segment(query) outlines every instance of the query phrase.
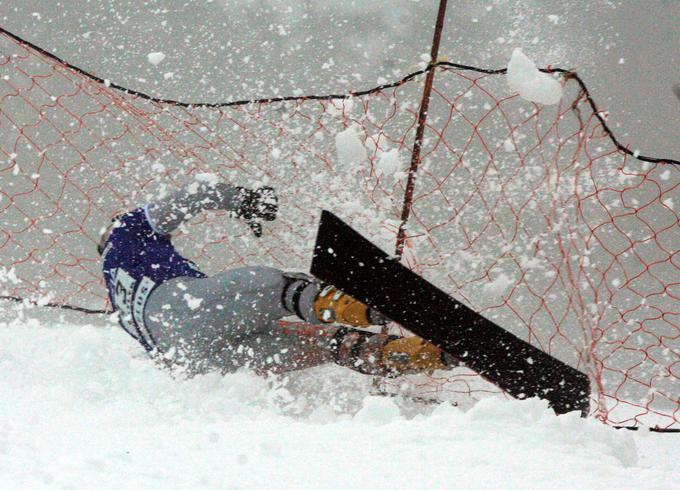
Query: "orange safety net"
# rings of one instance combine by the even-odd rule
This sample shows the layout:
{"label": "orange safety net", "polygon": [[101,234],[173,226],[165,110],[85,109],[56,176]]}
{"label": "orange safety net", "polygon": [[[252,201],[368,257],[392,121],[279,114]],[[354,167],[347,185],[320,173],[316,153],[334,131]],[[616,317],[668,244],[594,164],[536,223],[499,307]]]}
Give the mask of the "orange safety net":
{"label": "orange safety net", "polygon": [[[221,213],[203,213],[175,237],[178,248],[209,273],[246,264],[266,264],[290,270],[308,270],[320,209],[332,210],[385,250],[393,250],[404,206],[410,207],[403,261],[427,279],[513,333],[590,375],[593,387],[592,414],[611,424],[669,427],[680,425],[680,166],[678,162],[637,156],[615,141],[579,77],[557,69],[565,94],[556,106],[541,106],[522,99],[508,87],[503,72],[437,63],[432,95],[413,200],[403,201],[422,88],[422,72],[364,93],[322,97],[300,97],[227,104],[183,104],[155,99],[102,81],[3,31],[0,40],[0,295],[87,309],[108,308],[96,247],[100,231],[114,216],[172,190],[201,173],[212,173],[227,182],[251,187],[264,184],[275,186],[282,204],[278,221],[266,224],[264,237],[256,240],[245,225]],[[409,386],[428,396],[473,400],[499,391],[463,367],[410,379]],[[384,380],[384,390],[403,390],[404,380]]]}

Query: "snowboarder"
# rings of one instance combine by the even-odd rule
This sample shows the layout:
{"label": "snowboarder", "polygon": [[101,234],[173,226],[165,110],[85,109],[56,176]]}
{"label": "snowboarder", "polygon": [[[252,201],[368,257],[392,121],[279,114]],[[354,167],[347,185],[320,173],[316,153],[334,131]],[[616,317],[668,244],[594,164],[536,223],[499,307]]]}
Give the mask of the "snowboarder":
{"label": "snowboarder", "polygon": [[[171,243],[170,234],[181,224],[205,210],[226,210],[247,222],[257,237],[262,235],[262,222],[275,220],[278,209],[277,197],[271,186],[252,189],[231,186],[208,178],[200,178],[175,193],[117,217],[103,234],[98,249],[102,257],[104,275],[111,303],[122,327],[151,353],[171,364],[182,366],[191,374],[216,370],[227,372],[247,366],[261,372],[285,372],[331,362],[368,374],[386,375],[433,370],[442,367],[441,350],[418,337],[401,337],[357,330],[368,326],[386,324],[386,319],[365,305],[331,286],[322,284],[304,273],[291,273],[264,266],[240,267],[208,277],[191,261],[181,256]],[[304,323],[278,323],[281,318],[297,315]]]}

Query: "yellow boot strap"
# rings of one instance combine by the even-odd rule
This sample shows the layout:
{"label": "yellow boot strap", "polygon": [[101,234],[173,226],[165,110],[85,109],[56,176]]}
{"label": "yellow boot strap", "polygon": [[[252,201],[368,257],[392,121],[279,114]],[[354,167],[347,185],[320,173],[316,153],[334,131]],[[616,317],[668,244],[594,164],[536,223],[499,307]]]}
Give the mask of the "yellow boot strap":
{"label": "yellow boot strap", "polygon": [[363,327],[370,326],[368,318],[367,306],[355,299],[331,286],[327,286],[318,295],[314,303],[314,308],[317,318],[323,322],[328,323],[337,323],[346,324],[357,327]]}
{"label": "yellow boot strap", "polygon": [[415,371],[426,371],[430,372],[445,367],[441,359],[441,350],[432,344],[418,337],[409,337],[407,338],[400,338],[387,343],[383,350],[383,363],[387,369],[398,372]]}

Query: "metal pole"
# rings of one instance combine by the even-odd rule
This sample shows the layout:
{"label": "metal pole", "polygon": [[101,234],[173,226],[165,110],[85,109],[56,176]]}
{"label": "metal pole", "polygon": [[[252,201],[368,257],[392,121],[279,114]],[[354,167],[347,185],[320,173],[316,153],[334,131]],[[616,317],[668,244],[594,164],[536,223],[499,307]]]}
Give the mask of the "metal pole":
{"label": "metal pole", "polygon": [[434,65],[437,61],[440,42],[447,4],[447,0],[440,0],[436,24],[431,48],[430,63],[425,82],[418,118],[418,122],[412,154],[402,210],[401,221],[396,240],[396,246],[395,255],[400,259],[403,253],[403,250],[406,239],[406,226],[410,215],[416,178],[416,174],[420,161],[420,156],[426,120],[432,88],[435,70]]}

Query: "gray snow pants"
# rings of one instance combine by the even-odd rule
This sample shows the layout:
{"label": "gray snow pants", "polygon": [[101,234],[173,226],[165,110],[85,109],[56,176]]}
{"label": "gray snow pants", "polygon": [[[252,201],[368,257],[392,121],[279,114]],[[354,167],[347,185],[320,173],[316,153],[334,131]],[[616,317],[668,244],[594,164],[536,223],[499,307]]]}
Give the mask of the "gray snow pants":
{"label": "gray snow pants", "polygon": [[[211,277],[201,278],[179,277],[161,284],[150,294],[144,316],[146,325],[154,339],[160,352],[174,364],[183,366],[190,375],[211,371],[231,372],[241,367],[249,367],[261,372],[284,372],[313,366],[333,361],[331,345],[338,327],[325,325],[298,327],[291,325],[284,327],[277,321],[291,314],[283,306],[282,298],[286,281],[283,271],[269,267],[255,266],[228,270]],[[312,311],[316,288],[308,287],[299,299],[300,309],[305,313]],[[304,317],[313,318],[311,313]]]}

